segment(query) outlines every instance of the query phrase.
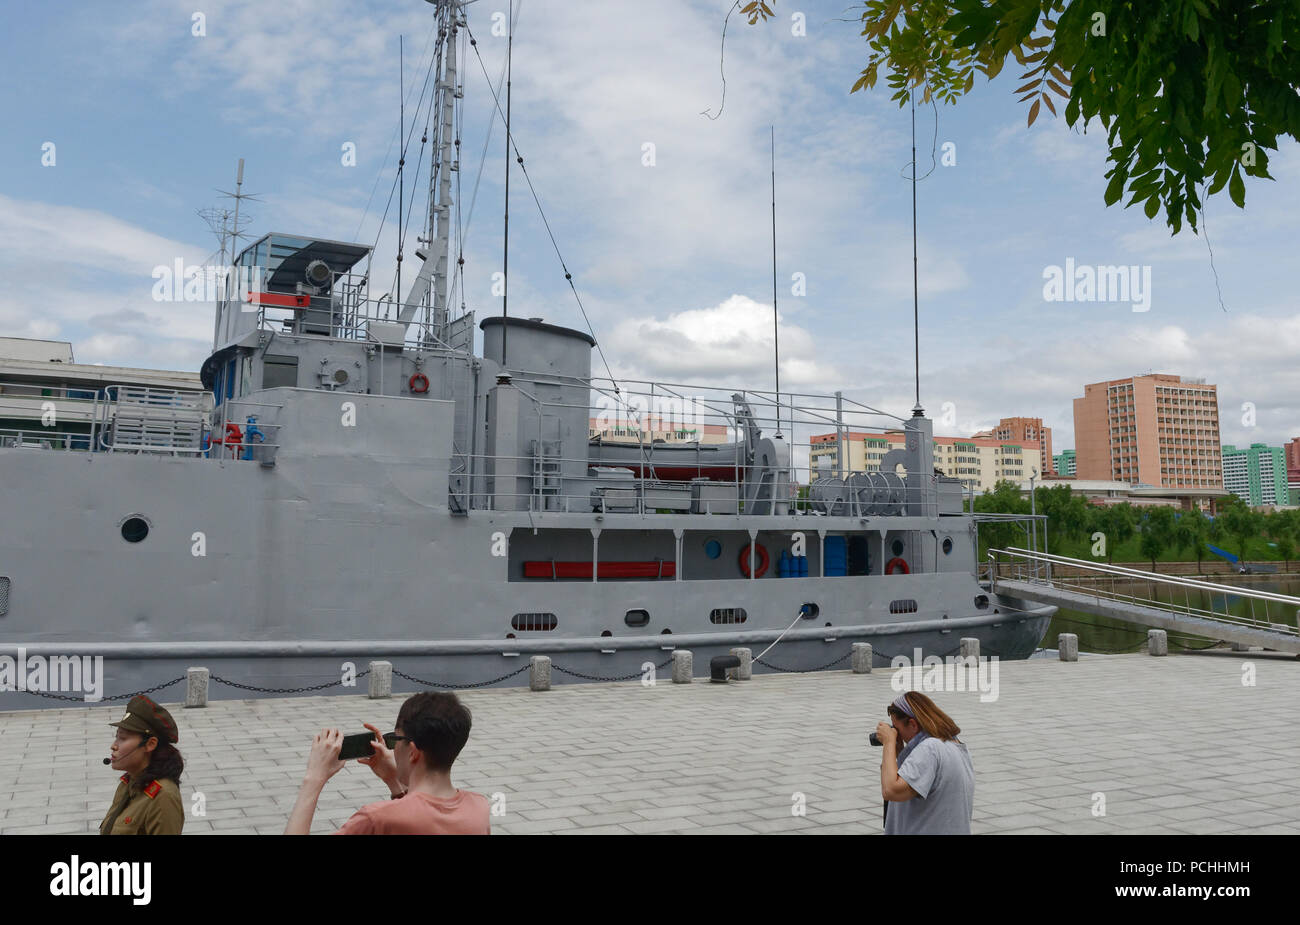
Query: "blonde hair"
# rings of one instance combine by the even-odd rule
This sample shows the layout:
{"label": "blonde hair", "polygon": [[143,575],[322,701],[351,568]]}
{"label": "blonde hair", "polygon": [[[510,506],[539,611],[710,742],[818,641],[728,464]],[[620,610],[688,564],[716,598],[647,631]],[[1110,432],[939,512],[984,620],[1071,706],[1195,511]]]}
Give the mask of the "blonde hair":
{"label": "blonde hair", "polygon": [[[945,713],[925,694],[915,691],[908,691],[903,695],[914,716],[915,720],[924,732],[933,737],[944,741],[955,740],[961,730],[950,717]],[[886,711],[897,718],[907,718],[905,713],[891,704]]]}

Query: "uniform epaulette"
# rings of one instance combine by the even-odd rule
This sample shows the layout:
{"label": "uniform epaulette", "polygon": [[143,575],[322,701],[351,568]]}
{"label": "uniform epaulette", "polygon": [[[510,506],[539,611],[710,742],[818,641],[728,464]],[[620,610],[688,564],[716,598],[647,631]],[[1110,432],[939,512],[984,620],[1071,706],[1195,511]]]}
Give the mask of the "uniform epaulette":
{"label": "uniform epaulette", "polygon": [[154,780],[143,789],[144,794],[153,800],[161,790],[161,784],[156,780]]}

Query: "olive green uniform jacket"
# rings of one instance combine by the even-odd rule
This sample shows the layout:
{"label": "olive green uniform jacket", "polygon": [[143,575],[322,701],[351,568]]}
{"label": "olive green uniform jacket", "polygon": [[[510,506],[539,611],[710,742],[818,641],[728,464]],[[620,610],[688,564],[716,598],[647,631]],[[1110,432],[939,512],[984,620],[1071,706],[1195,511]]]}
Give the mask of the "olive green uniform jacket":
{"label": "olive green uniform jacket", "polygon": [[111,806],[100,827],[100,835],[143,834],[181,834],[184,822],[184,810],[179,788],[171,779],[154,780],[139,791],[130,790],[129,775],[123,774]]}

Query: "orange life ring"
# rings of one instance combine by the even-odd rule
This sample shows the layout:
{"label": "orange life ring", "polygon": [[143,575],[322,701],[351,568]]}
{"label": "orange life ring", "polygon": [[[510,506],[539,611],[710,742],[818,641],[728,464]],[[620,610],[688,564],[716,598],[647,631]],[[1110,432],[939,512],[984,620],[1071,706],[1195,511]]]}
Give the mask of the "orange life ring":
{"label": "orange life ring", "polygon": [[[768,569],[770,562],[769,553],[763,545],[755,543],[754,547],[757,561],[754,578],[762,577]],[[747,544],[741,551],[739,557],[739,566],[742,573],[746,578],[750,577],[749,558],[750,545]]]}
{"label": "orange life ring", "polygon": [[[414,373],[408,381],[408,388],[414,394],[423,394],[427,392],[429,387],[429,380],[423,373]],[[418,381],[419,387],[416,386]]]}
{"label": "orange life ring", "polygon": [[903,574],[910,574],[910,569],[907,562],[902,557],[894,557],[886,564],[885,571],[885,575],[894,574],[896,565],[900,569]]}

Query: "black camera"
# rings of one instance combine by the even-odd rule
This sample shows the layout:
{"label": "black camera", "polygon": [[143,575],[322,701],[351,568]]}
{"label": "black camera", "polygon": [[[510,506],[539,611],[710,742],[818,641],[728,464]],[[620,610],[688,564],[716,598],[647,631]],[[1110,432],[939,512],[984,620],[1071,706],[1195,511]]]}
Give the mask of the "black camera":
{"label": "black camera", "polygon": [[876,733],[872,732],[869,736],[869,745],[877,747],[882,747],[883,744]]}

